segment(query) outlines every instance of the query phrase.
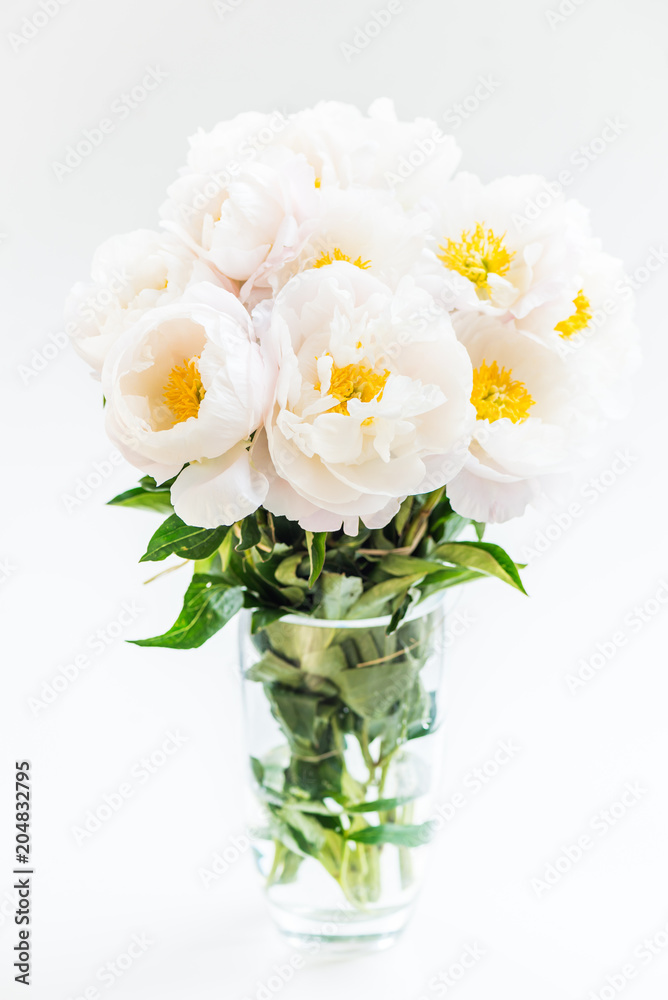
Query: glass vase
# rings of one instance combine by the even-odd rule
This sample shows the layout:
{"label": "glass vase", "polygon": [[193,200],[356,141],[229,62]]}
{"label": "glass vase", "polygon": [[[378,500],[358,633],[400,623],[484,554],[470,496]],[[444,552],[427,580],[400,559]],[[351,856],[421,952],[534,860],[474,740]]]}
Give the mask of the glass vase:
{"label": "glass vase", "polygon": [[395,631],[388,633],[389,617],[361,620],[331,620],[289,615],[251,634],[251,612],[244,612],[240,622],[240,646],[245,718],[251,782],[249,830],[271,912],[280,930],[295,944],[343,952],[388,947],[407,923],[423,876],[437,771],[441,756],[441,688],[444,646],[444,603],[438,599],[417,606]]}

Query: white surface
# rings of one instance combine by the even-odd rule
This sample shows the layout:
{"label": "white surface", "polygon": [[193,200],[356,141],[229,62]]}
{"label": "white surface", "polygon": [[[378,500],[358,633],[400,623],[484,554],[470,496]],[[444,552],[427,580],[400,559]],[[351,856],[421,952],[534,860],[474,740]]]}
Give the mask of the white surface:
{"label": "white surface", "polygon": [[[100,654],[88,645],[92,634],[116,621],[124,601],[142,608],[122,637],[154,634],[173,620],[186,582],[177,572],[146,589],[137,560],[155,523],[150,514],[104,508],[105,499],[135,482],[134,470],[120,466],[68,514],[63,497],[113,451],[104,438],[99,390],[68,348],[25,385],[19,372],[59,329],[62,300],[73,281],[86,274],[93,247],[113,232],[154,224],[164,188],[183,159],[187,134],[244,109],[295,109],[327,96],[366,104],[380,94],[394,97],[401,115],[442,117],[490,74],[499,86],[454,132],[465,150],[464,165],[488,179],[506,172],[574,170],[572,193],[591,205],[594,228],[632,272],[666,243],[665,40],[668,22],[664,0],[582,0],[552,29],[545,16],[558,2],[406,0],[388,28],[347,63],[340,48],[368,18],[372,3],[236,0],[221,18],[206,0],[72,0],[17,53],[5,37],[39,9],[36,0],[4,0],[1,18],[3,116],[2,301],[2,523],[0,557],[13,567],[0,586],[3,662],[1,709],[0,996],[54,1000],[81,997],[91,985],[113,1000],[212,1000],[252,998],[292,953],[272,931],[247,853],[206,891],[197,873],[243,829],[241,727],[233,628],[191,654],[141,649],[117,640]],[[665,398],[667,353],[664,266],[643,284],[637,299],[647,358],[632,419],[616,428],[574,488],[582,512],[525,570],[530,601],[491,581],[464,592],[458,609],[474,620],[451,648],[449,731],[442,800],[460,790],[466,801],[438,838],[431,876],[410,929],[396,951],[342,965],[312,964],[270,995],[292,1000],[346,996],[409,1000],[455,994],[462,1000],[582,1000],[605,993],[608,975],[633,1000],[665,1000],[668,984],[668,935],[650,961],[633,951],[668,924],[668,827],[665,605],[638,628],[628,618],[667,580]],[[34,763],[34,984],[29,993],[12,982],[14,927],[6,916],[12,864],[10,817],[13,760],[26,757]],[[58,182],[51,167],[150,67],[160,66],[169,76],[72,174]],[[129,780],[134,793],[98,832],[79,846],[72,831],[110,793]],[[531,881],[585,833],[593,845],[556,886],[538,896]],[[28,702],[81,651],[91,663],[46,710],[34,714]],[[620,631],[627,641],[578,693],[570,693],[565,676]],[[491,533],[521,558],[554,516],[541,513]],[[120,979],[102,984],[96,970],[124,952],[136,932],[154,942]],[[174,730],[188,741],[145,784],[133,771]],[[501,739],[521,747],[477,795],[467,774],[493,756]],[[475,943],[486,954],[448,994],[432,980]],[[617,116],[625,125],[620,135],[583,171],[570,160]],[[639,782],[645,793],[604,833],[596,815],[622,796],[626,782]],[[612,463],[618,447],[630,452],[628,467]],[[599,492],[588,481],[602,472],[610,485]],[[631,961],[635,978],[614,978]]]}

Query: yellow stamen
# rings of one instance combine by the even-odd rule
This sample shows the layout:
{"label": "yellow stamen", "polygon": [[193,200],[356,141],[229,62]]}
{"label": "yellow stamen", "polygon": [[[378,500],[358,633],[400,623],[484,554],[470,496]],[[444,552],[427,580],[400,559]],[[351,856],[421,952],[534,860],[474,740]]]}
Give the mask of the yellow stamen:
{"label": "yellow stamen", "polygon": [[477,410],[477,419],[486,419],[491,422],[506,417],[514,423],[522,422],[528,418],[530,408],[535,402],[527,391],[523,382],[512,379],[512,370],[499,369],[496,360],[489,367],[483,359],[482,365],[474,371],[471,401]]}
{"label": "yellow stamen", "polygon": [[508,271],[515,252],[507,249],[503,242],[506,233],[497,238],[492,229],[484,230],[484,223],[477,222],[473,231],[463,230],[459,243],[448,238],[446,246],[441,245],[442,254],[438,256],[447,268],[458,272],[471,281],[479,288],[488,292],[490,288],[488,278],[488,274],[505,275]]}
{"label": "yellow stamen", "polygon": [[175,365],[171,370],[168,381],[165,385],[163,398],[164,402],[174,415],[176,423],[198,416],[199,408],[206,391],[203,386],[197,363],[200,357],[194,357],[189,360],[184,359],[183,365]]}
{"label": "yellow stamen", "polygon": [[576,311],[566,319],[558,323],[555,328],[562,338],[569,338],[575,333],[586,328],[592,318],[591,305],[589,299],[584,295],[583,290],[580,290],[573,301]]}
{"label": "yellow stamen", "polygon": [[[327,412],[334,412],[348,415],[348,400],[355,398],[365,402],[369,402],[374,399],[381,400],[390,371],[386,369],[380,372],[376,371],[366,359],[360,363],[347,365],[343,367],[332,366],[329,388],[327,394],[339,400],[338,404],[330,408]],[[317,391],[321,391],[321,384],[319,381],[314,387]],[[372,418],[366,418],[363,424],[367,425],[371,422]]]}
{"label": "yellow stamen", "polygon": [[315,186],[318,190],[321,186],[321,180],[320,178],[316,176],[315,181]]}
{"label": "yellow stamen", "polygon": [[331,254],[325,250],[315,262],[312,267],[319,268],[328,265],[336,261],[344,261],[349,262],[361,269],[368,269],[371,265],[371,260],[362,261],[361,255],[355,260],[342,252],[340,248],[336,247]]}

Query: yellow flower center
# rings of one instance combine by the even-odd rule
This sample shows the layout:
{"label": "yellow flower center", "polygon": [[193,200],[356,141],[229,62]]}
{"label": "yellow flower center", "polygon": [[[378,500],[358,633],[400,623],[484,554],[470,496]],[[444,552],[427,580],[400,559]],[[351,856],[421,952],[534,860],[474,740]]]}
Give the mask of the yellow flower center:
{"label": "yellow flower center", "polygon": [[191,417],[197,417],[200,405],[206,391],[203,386],[199,370],[196,363],[200,357],[195,357],[188,360],[184,359],[183,365],[176,365],[172,368],[167,382],[164,387],[163,401],[175,416],[175,423],[179,423]]}
{"label": "yellow flower center", "polygon": [[321,186],[321,180],[320,178],[316,176],[315,181],[315,186],[318,190]]}
{"label": "yellow flower center", "polygon": [[495,235],[492,229],[485,230],[483,223],[477,222],[473,231],[463,231],[459,242],[448,239],[446,245],[439,248],[444,252],[438,257],[448,269],[456,271],[471,281],[479,288],[488,292],[490,288],[488,280],[488,274],[505,275],[508,271],[515,252],[507,249],[503,242],[506,233],[499,237]]}
{"label": "yellow flower center", "polygon": [[328,265],[336,261],[344,261],[349,262],[361,269],[368,269],[371,265],[371,260],[363,261],[360,255],[355,261],[349,256],[342,252],[340,248],[336,247],[331,253],[326,251],[323,252],[318,259],[314,262],[313,267],[318,268]]}
{"label": "yellow flower center", "polygon": [[[334,412],[348,415],[348,401],[353,398],[359,399],[363,402],[369,402],[374,399],[382,399],[384,389],[390,373],[388,369],[377,371],[365,359],[361,362],[347,365],[342,367],[332,366],[329,387],[326,394],[339,400],[338,404],[330,408],[329,412]],[[321,391],[321,384],[319,381],[314,387],[317,391]],[[372,418],[367,418],[363,423],[368,424]]]}
{"label": "yellow flower center", "polygon": [[482,365],[474,371],[471,401],[477,410],[477,419],[486,419],[491,422],[506,417],[514,423],[522,422],[529,417],[529,409],[535,402],[527,391],[523,382],[512,379],[512,370],[499,369],[496,360],[489,367],[483,359]]}
{"label": "yellow flower center", "polygon": [[575,333],[585,329],[588,325],[592,318],[591,305],[589,299],[584,295],[583,290],[580,290],[573,301],[573,303],[576,308],[574,313],[566,319],[558,323],[555,328],[562,338],[569,338]]}

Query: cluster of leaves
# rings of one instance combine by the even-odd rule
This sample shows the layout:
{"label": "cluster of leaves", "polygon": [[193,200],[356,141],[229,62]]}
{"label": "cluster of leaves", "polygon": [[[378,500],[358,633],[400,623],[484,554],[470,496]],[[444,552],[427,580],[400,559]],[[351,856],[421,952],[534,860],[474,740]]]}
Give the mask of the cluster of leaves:
{"label": "cluster of leaves", "polygon": [[[149,541],[143,562],[160,562],[173,554],[192,564],[194,572],[176,623],[165,634],[136,642],[141,645],[189,648],[201,645],[244,607],[252,609],[252,641],[255,653],[246,669],[246,680],[262,685],[269,710],[282,735],[282,744],[265,756],[251,758],[257,791],[266,808],[268,828],[264,835],[275,843],[270,882],[294,881],[305,858],[313,858],[338,882],[353,905],[365,907],[381,898],[381,851],[396,849],[402,885],[411,883],[410,851],[427,842],[431,825],[413,822],[423,788],[394,779],[392,767],[414,740],[431,734],[437,725],[436,693],[426,689],[420,673],[434,651],[435,631],[430,616],[405,619],[413,604],[447,587],[491,575],[523,591],[517,567],[501,547],[483,541],[483,526],[455,514],[443,490],[407,499],[394,519],[383,530],[362,529],[354,538],[341,532],[313,533],[262,509],[233,525],[207,529],[186,525],[171,508],[169,488],[145,477],[139,486],[110,501],[115,505],[148,508],[168,515]],[[306,627],[284,619],[287,613],[325,620],[332,626]],[[349,764],[355,759],[364,761],[366,777]],[[378,617],[390,618],[389,626],[366,622]],[[365,628],[350,627],[364,619]],[[472,540],[459,538],[466,529]]]}
{"label": "cluster of leaves", "polygon": [[[169,513],[166,519],[155,532],[141,561],[158,563],[173,554],[193,563],[194,572],[176,623],[162,635],[135,641],[139,644],[183,649],[200,646],[244,607],[253,609],[253,632],[289,613],[321,617],[357,619],[391,615],[390,632],[397,628],[410,608],[418,601],[445,588],[485,576],[494,576],[524,592],[517,566],[500,546],[482,541],[485,526],[454,513],[443,489],[408,498],[386,528],[374,530],[362,528],[354,538],[340,531],[313,533],[302,529],[294,522],[261,509],[232,525],[209,529],[187,526],[172,510],[168,482],[159,486],[148,476],[138,486],[113,499],[110,504]],[[475,540],[461,540],[459,536],[470,526],[475,530]]]}
{"label": "cluster of leaves", "polygon": [[[429,615],[403,624],[389,635],[384,626],[354,628],[334,619],[331,627],[308,628],[281,619],[266,626],[252,637],[256,657],[245,670],[246,680],[262,684],[267,702],[285,742],[262,758],[251,758],[258,793],[265,805],[269,825],[263,836],[276,843],[270,882],[293,882],[305,857],[315,859],[339,883],[351,904],[364,907],[379,900],[382,890],[380,857],[389,846],[397,849],[401,878],[406,887],[410,882],[410,850],[426,844],[431,834],[430,822],[413,823],[414,810],[424,792],[422,771],[413,773],[404,765],[399,787],[391,766],[405,746],[432,733],[437,725],[436,693],[424,687],[420,672],[431,655],[437,651],[439,632]],[[338,615],[360,598],[341,583],[345,576],[323,572],[320,584],[328,604],[320,609]]]}

